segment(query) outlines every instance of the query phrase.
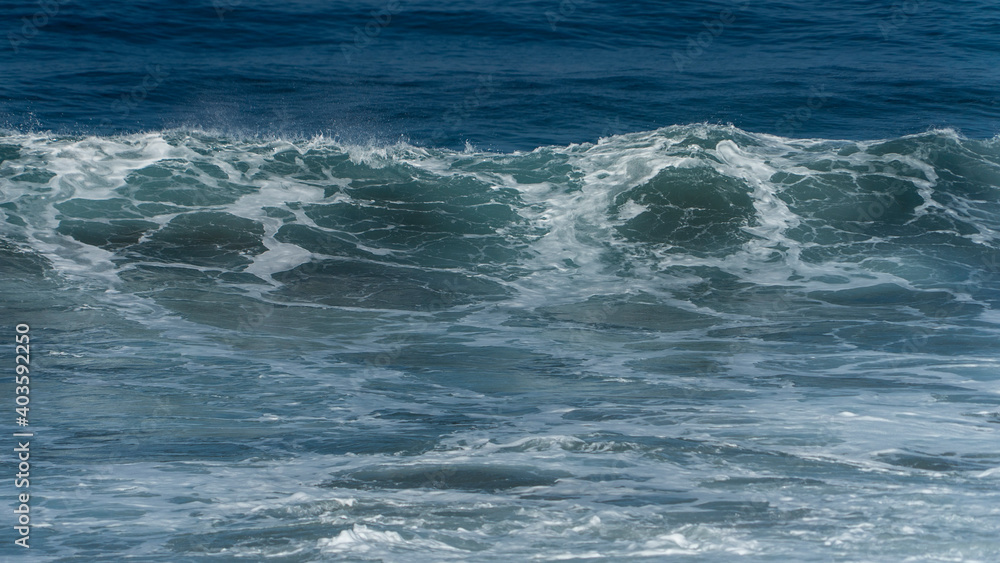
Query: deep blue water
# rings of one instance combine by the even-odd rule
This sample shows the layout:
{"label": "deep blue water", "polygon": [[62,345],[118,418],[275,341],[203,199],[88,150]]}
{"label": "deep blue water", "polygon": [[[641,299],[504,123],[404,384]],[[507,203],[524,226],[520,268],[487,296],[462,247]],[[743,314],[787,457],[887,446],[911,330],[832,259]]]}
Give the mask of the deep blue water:
{"label": "deep blue water", "polygon": [[[14,370],[16,324],[31,326],[30,424],[15,427],[15,378],[0,378],[5,419],[3,561],[622,561],[994,561],[1000,559],[1000,441],[1000,7],[990,2],[535,2],[91,2],[51,0],[0,4],[0,311],[5,369]],[[15,546],[14,436],[31,430],[31,549]]]}
{"label": "deep blue water", "polygon": [[37,2],[4,2],[0,16],[6,36],[0,92],[0,118],[10,126],[66,132],[106,133],[181,127],[211,128],[229,132],[312,136],[321,132],[358,142],[408,140],[414,144],[459,147],[468,141],[481,148],[505,151],[596,140],[601,136],[704,121],[788,136],[857,139],[885,138],[950,126],[974,138],[989,138],[1000,132],[1000,11],[994,2],[909,0],[905,2],[691,1],[613,3],[582,0],[495,2],[366,2],[270,1],[90,2],[51,0],[48,17]]}

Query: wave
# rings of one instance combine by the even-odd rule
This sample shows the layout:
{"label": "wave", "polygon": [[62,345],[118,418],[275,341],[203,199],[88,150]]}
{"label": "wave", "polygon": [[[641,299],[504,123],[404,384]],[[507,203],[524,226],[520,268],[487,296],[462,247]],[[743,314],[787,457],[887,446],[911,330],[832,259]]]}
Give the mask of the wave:
{"label": "wave", "polygon": [[678,301],[693,311],[724,294],[732,311],[769,287],[811,298],[919,302],[946,291],[952,300],[973,299],[994,304],[1000,239],[1000,140],[969,140],[948,129],[878,141],[790,139],[723,126],[694,124],[604,138],[595,143],[545,147],[507,154],[422,148],[403,143],[387,146],[356,146],[328,139],[246,139],[193,130],[173,130],[114,137],[8,134],[0,136],[0,259],[7,277],[47,277],[82,286],[154,296],[165,301],[208,291],[290,304],[413,310],[502,301],[557,307],[562,303],[590,303],[564,315],[575,319],[600,309],[594,295],[631,295]]}

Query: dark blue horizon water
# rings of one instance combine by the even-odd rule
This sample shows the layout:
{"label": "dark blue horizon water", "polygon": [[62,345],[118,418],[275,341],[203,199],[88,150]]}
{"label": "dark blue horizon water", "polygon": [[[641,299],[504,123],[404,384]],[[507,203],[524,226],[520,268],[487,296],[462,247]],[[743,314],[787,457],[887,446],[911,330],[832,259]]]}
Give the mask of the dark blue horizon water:
{"label": "dark blue horizon water", "polygon": [[969,138],[992,138],[1000,130],[1000,9],[992,1],[908,2],[698,1],[609,3],[584,0],[455,3],[396,0],[380,2],[207,0],[172,2],[96,2],[52,0],[3,2],[0,12],[3,35],[0,125],[23,130],[107,134],[180,127],[216,130],[228,133],[291,136],[327,135],[357,142],[393,142],[402,138],[418,145],[461,147],[467,141],[482,148],[504,151],[591,141],[603,136],[697,122],[732,124],[746,130],[801,138],[876,139],[917,133],[934,128],[954,128]]}

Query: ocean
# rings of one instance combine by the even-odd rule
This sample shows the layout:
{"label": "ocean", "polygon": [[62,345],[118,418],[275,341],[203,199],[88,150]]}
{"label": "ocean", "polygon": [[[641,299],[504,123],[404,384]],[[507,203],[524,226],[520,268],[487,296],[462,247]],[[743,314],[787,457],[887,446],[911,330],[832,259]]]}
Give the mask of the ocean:
{"label": "ocean", "polygon": [[364,2],[197,0],[169,3],[43,0],[0,5],[0,329],[4,331],[4,521],[0,557],[3,561],[733,561],[994,561],[1000,559],[1000,55],[1000,7],[991,2],[648,1]]}

